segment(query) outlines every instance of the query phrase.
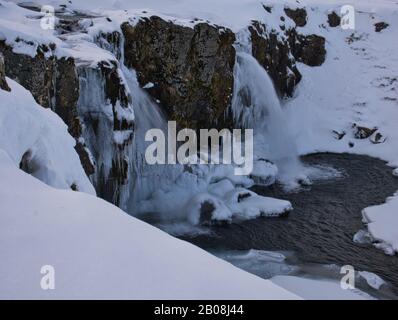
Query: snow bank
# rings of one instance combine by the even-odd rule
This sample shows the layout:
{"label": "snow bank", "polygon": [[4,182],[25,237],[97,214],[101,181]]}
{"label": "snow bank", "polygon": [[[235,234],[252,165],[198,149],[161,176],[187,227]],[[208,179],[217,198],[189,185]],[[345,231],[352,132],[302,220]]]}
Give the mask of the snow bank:
{"label": "snow bank", "polygon": [[242,188],[238,188],[231,191],[225,195],[225,199],[228,206],[232,212],[234,212],[236,217],[243,219],[251,219],[259,217],[259,216],[272,217],[278,216],[293,209],[291,203],[285,200],[281,200],[273,198],[261,196],[249,190]]}
{"label": "snow bank", "polygon": [[309,279],[293,276],[275,276],[271,281],[309,300],[364,300],[373,299],[371,296],[357,289],[345,290],[342,289],[339,282],[335,281],[321,280]]}
{"label": "snow bank", "polygon": [[388,198],[386,203],[381,205],[369,207],[363,210],[363,217],[367,224],[368,229],[373,238],[377,241],[382,242],[375,245],[384,250],[386,254],[394,254],[394,252],[398,252],[398,193],[394,197]]}
{"label": "snow bank", "polygon": [[[0,150],[0,256],[0,299],[12,299],[16,298],[29,299],[297,299],[298,297],[272,283],[240,270],[225,262],[188,243],[178,240],[155,228],[128,215],[116,207],[100,199],[84,193],[54,189],[16,168],[15,163],[5,152]],[[55,290],[42,290],[40,284],[42,275],[40,271],[43,265],[52,265],[55,270]]]}
{"label": "snow bank", "polygon": [[96,193],[81,165],[78,155],[74,149],[75,141],[68,133],[67,127],[59,117],[49,109],[45,109],[37,104],[29,92],[14,81],[6,78],[12,91],[8,92],[0,89],[0,148],[8,154],[16,166],[20,166],[37,178],[54,187],[64,189],[75,189],[92,194]]}

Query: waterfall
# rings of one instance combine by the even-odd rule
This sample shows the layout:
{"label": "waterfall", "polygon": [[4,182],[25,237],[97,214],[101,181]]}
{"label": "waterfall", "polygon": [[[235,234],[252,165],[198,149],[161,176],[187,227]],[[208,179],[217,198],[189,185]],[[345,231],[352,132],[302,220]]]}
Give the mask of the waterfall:
{"label": "waterfall", "polygon": [[299,160],[297,148],[294,139],[290,133],[282,108],[271,79],[265,70],[251,54],[242,51],[237,53],[236,62],[234,72],[234,94],[232,104],[232,108],[235,124],[243,128],[253,129],[254,133],[254,158],[265,158],[271,160],[278,166],[279,172],[278,180],[287,186],[295,184],[295,181],[298,177],[302,168],[301,164]]}
{"label": "waterfall", "polygon": [[153,165],[147,164],[145,158],[145,149],[152,142],[145,142],[145,133],[150,129],[161,129],[167,137],[167,121],[165,116],[157,104],[139,85],[135,71],[129,69],[121,63],[121,68],[127,84],[133,98],[133,103],[135,115],[135,131],[133,145],[133,152],[131,165],[133,169],[133,186],[130,195],[131,195],[128,206],[129,213],[140,214],[142,209],[139,203],[144,200],[148,200],[156,190],[171,188],[175,181],[183,171],[183,166],[178,164],[172,165],[165,164]]}

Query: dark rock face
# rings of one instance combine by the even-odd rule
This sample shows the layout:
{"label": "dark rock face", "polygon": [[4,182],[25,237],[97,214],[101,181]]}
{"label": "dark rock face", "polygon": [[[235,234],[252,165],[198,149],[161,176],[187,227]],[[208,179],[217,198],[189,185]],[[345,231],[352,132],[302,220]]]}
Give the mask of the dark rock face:
{"label": "dark rock face", "polygon": [[377,32],[381,32],[384,28],[385,29],[390,25],[387,23],[383,22],[379,22],[374,24],[375,28],[376,33]]}
{"label": "dark rock face", "polygon": [[305,26],[307,22],[307,13],[305,9],[303,8],[299,8],[295,9],[285,8],[284,10],[286,15],[290,18],[295,22],[296,26],[301,27]]}
{"label": "dark rock face", "polygon": [[5,77],[6,77],[4,61],[3,55],[0,52],[0,89],[4,90],[9,91],[11,90],[8,85]]}
{"label": "dark rock face", "polygon": [[[80,127],[77,117],[76,104],[79,94],[79,89],[77,76],[75,70],[75,64],[73,58],[67,58],[55,59],[52,55],[48,57],[45,56],[44,46],[38,48],[37,55],[33,57],[21,54],[15,54],[10,47],[0,42],[0,50],[4,55],[6,63],[6,74],[30,91],[37,102],[44,107],[53,109],[63,120],[67,125],[72,136],[77,137],[80,135]],[[52,49],[46,48],[47,52]]]}
{"label": "dark rock face", "polygon": [[341,19],[339,15],[334,11],[329,14],[328,15],[328,23],[330,27],[336,27],[340,25],[341,21]]}
{"label": "dark rock face", "polygon": [[52,99],[54,93],[54,89],[52,86],[52,81],[54,65],[53,59],[46,59],[43,50],[39,49],[35,58],[33,58],[27,55],[17,54],[13,53],[11,47],[7,46],[4,42],[0,42],[0,52],[2,52],[4,56],[6,71],[7,76],[16,81],[31,92],[37,102],[44,107],[51,107]]}
{"label": "dark rock face", "polygon": [[85,145],[80,142],[77,142],[75,146],[75,150],[79,156],[81,164],[87,176],[91,177],[90,176],[95,173],[95,169],[94,165],[91,160],[88,153],[86,148]]}
{"label": "dark rock face", "polygon": [[273,32],[267,32],[266,27],[262,24],[256,21],[255,20],[249,28],[251,36],[252,48],[252,53],[259,63],[265,68],[272,79],[279,96],[283,97],[285,96],[289,97],[293,95],[294,89],[301,79],[301,75],[296,66],[295,60],[290,57],[290,47],[287,41],[282,42],[278,40],[277,34]]}
{"label": "dark rock face", "polygon": [[201,204],[200,213],[200,224],[203,225],[211,225],[211,222],[213,217],[212,215],[215,209],[215,207],[212,202],[206,201]]}
{"label": "dark rock face", "polygon": [[179,126],[193,128],[230,127],[232,123],[231,116],[225,115],[231,103],[233,88],[233,69],[235,61],[235,50],[233,46],[235,35],[230,30],[201,23],[192,28],[176,25],[155,16],[140,20],[134,27],[127,23],[122,25],[122,30],[125,37],[125,62],[128,67],[133,67],[137,72],[139,82],[143,86],[150,82],[155,85],[147,91],[154,97],[160,100],[171,120],[176,120]]}
{"label": "dark rock face", "polygon": [[296,60],[304,63],[310,66],[320,66],[325,61],[326,55],[325,42],[325,38],[314,34],[305,36],[303,35],[297,34],[295,30],[289,30],[288,34],[289,36],[289,42],[291,47],[292,53]]}
{"label": "dark rock face", "polygon": [[79,95],[79,83],[75,68],[75,61],[71,58],[63,58],[59,59],[54,59],[54,68],[52,77],[55,77],[55,82],[52,84],[56,87],[53,89],[54,96],[52,97],[51,107],[63,120],[67,125],[72,136],[76,138],[81,135],[81,128],[76,105]]}

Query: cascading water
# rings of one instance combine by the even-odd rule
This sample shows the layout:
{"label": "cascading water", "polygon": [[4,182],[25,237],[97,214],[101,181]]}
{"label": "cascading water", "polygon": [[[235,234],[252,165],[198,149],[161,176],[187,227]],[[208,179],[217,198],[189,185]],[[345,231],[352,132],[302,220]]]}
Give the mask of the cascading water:
{"label": "cascading water", "polygon": [[142,213],[145,209],[140,202],[144,200],[148,200],[156,190],[170,188],[178,177],[183,171],[183,166],[178,164],[172,165],[167,164],[149,165],[145,159],[145,153],[146,147],[152,142],[145,142],[145,136],[146,132],[151,129],[161,129],[167,137],[167,120],[158,106],[139,85],[136,75],[135,70],[130,70],[121,63],[121,68],[130,91],[134,99],[133,103],[135,112],[135,131],[133,144],[132,167],[134,171],[132,177],[134,181],[128,206],[130,212],[136,214]]}
{"label": "cascading water", "polygon": [[279,99],[274,88],[273,83],[268,74],[252,55],[246,52],[242,51],[237,53],[234,75],[234,95],[232,105],[233,116],[236,124],[244,128],[253,129],[254,135],[254,158],[265,158],[271,160],[277,165],[279,170],[278,179],[288,187],[294,187],[302,169],[297,150],[294,140],[289,131]]}

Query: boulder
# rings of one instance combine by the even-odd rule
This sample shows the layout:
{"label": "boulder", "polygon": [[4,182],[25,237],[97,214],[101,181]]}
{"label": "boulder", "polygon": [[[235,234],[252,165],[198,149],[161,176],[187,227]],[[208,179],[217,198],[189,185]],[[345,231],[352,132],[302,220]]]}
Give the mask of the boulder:
{"label": "boulder", "polygon": [[389,26],[389,24],[384,22],[379,22],[374,24],[375,28],[376,33],[377,32],[380,32],[385,29]]}
{"label": "boulder", "polygon": [[339,15],[334,11],[328,14],[328,23],[330,27],[336,27],[340,25],[341,21],[341,19]]}

